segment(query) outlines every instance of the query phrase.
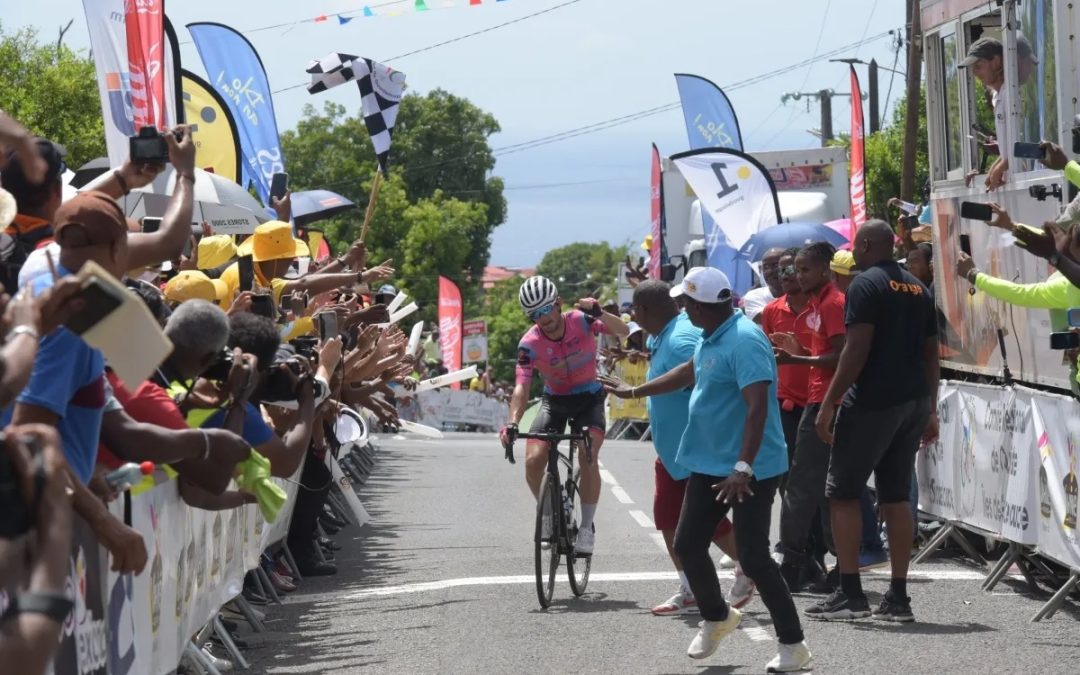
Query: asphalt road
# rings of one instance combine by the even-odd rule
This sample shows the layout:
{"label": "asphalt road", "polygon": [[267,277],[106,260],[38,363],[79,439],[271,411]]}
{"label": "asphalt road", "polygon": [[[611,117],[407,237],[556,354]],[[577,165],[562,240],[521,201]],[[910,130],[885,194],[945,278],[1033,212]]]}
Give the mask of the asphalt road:
{"label": "asphalt road", "polygon": [[[685,654],[699,617],[653,617],[648,608],[670,596],[678,583],[651,526],[653,452],[650,443],[608,442],[599,457],[607,473],[598,515],[593,574],[585,597],[574,599],[564,579],[556,586],[554,606],[545,611],[538,608],[533,577],[533,502],[524,482],[523,464],[508,466],[494,436],[461,434],[440,441],[383,438],[374,474],[359,491],[373,522],[338,534],[340,575],[308,580],[279,607],[269,607],[268,633],[248,636],[253,671],[269,673],[685,673],[761,673],[776,651],[770,620],[758,598],[749,605],[741,627],[708,661],[692,661]],[[1028,596],[1026,584],[1008,577],[992,594],[980,591],[981,571],[947,559],[918,566],[908,587],[918,622],[911,624],[804,622],[817,673],[1080,673],[1080,608],[1071,604],[1052,618],[1036,625],[1028,622],[1045,596]],[[887,573],[877,573],[863,580],[873,605],[887,587]],[[815,601],[808,595],[795,598],[800,609]]]}

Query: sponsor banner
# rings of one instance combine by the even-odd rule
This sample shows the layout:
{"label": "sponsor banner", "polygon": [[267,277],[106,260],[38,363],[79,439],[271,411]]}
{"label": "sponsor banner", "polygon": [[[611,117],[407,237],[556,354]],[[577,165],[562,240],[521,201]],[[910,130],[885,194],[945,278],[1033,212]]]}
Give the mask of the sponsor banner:
{"label": "sponsor banner", "polygon": [[862,96],[858,78],[853,64],[850,68],[851,96],[851,137],[850,184],[851,218],[855,231],[867,221],[865,185],[865,149],[863,107]]}
{"label": "sponsor banner", "polygon": [[[182,91],[186,121],[192,128],[193,140],[196,146],[196,166],[240,184],[242,178],[242,164],[238,130],[232,114],[225,101],[214,87],[193,73],[182,71]],[[224,233],[216,225],[215,232]]]}
{"label": "sponsor banner", "polygon": [[[454,282],[440,275],[439,280],[438,314],[439,324],[439,344],[444,366],[451,372],[462,369],[462,328],[463,306],[460,290]],[[453,383],[452,388],[460,389],[460,383]]]}
{"label": "sponsor banner", "polygon": [[[646,399],[623,399],[613,396],[608,396],[609,412],[609,422],[620,419],[649,420],[646,404]],[[630,386],[638,386],[646,383],[648,364],[643,360],[632,364],[627,358],[616,363],[612,370],[613,375]]]}
{"label": "sponsor banner", "polygon": [[737,117],[731,104],[725,93],[716,85],[704,77],[688,74],[676,74],[675,77],[680,96],[681,105],[687,130],[689,144],[691,149],[719,147],[743,150],[741,134]]}
{"label": "sponsor banner", "polygon": [[414,396],[419,406],[416,422],[438,429],[445,424],[467,424],[493,429],[500,429],[509,415],[508,405],[478,392],[466,391],[458,391],[444,388],[420,393]]}
{"label": "sponsor banner", "polygon": [[[651,215],[650,226],[651,240],[648,253],[649,257],[648,266],[649,278],[660,279],[660,269],[665,259],[663,242],[665,231],[662,182],[662,165],[658,147],[653,143],[652,147],[651,170],[650,211]],[[620,283],[624,278],[623,271],[620,267]]]}
{"label": "sponsor banner", "polygon": [[1077,511],[1076,448],[1080,446],[1080,403],[1072,399],[1020,387],[1006,388],[949,382],[942,383],[938,409],[941,428],[941,439],[919,453],[917,464],[921,509],[935,516],[969,525],[1013,542],[1036,547],[1043,554],[1066,565],[1080,567],[1080,553],[1076,533]]}
{"label": "sponsor banner", "polygon": [[462,349],[464,358],[462,363],[478,363],[487,362],[488,356],[487,325],[485,321],[481,320],[463,322],[462,330],[463,334]]}

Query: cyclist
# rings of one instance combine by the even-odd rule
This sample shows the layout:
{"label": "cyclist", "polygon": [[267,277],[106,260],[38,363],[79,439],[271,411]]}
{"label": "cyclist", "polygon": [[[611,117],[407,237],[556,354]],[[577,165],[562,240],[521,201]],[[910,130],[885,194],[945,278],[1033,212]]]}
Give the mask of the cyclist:
{"label": "cyclist", "polygon": [[[534,324],[525,334],[519,344],[515,386],[510,405],[510,419],[499,435],[505,447],[513,443],[528,400],[533,371],[538,369],[545,383],[540,409],[530,429],[531,433],[563,433],[569,420],[572,429],[587,429],[592,437],[592,462],[588,464],[583,450],[579,451],[581,506],[582,517],[575,545],[576,553],[591,554],[594,546],[595,529],[593,520],[601,489],[598,459],[606,428],[604,409],[605,393],[597,377],[596,335],[612,334],[621,338],[628,334],[628,327],[618,316],[603,311],[599,302],[592,298],[581,299],[570,312],[562,313],[562,301],[553,282],[542,276],[532,276],[524,282],[519,291],[520,306]],[[547,466],[548,443],[529,439],[526,448],[526,481],[536,499]],[[542,537],[550,540],[552,524],[544,519]]]}

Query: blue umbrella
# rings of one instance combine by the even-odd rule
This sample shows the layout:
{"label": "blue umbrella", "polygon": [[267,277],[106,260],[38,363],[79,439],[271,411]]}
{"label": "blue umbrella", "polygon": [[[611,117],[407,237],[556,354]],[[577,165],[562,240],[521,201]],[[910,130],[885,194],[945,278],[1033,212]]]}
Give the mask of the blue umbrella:
{"label": "blue umbrella", "polygon": [[824,224],[804,222],[802,223],[784,223],[769,227],[752,236],[740,250],[739,254],[753,262],[760,261],[768,249],[800,247],[810,243],[824,241],[838,247],[849,242],[847,238]]}
{"label": "blue umbrella", "polygon": [[355,204],[348,199],[336,193],[326,190],[318,189],[294,192],[291,196],[293,221],[298,226],[304,226],[339,214],[356,208]]}

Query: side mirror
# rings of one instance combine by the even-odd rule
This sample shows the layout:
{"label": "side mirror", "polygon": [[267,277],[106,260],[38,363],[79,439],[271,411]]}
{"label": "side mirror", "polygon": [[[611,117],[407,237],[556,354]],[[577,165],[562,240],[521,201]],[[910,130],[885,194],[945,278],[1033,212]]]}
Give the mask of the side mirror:
{"label": "side mirror", "polygon": [[671,283],[675,278],[677,274],[678,268],[676,265],[668,264],[660,266],[660,280]]}

